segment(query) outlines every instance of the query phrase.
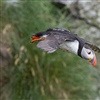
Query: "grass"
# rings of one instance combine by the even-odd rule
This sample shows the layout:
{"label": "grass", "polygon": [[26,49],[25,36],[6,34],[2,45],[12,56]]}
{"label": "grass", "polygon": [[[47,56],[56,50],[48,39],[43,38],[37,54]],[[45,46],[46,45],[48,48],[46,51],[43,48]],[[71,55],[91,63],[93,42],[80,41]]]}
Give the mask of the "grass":
{"label": "grass", "polygon": [[70,18],[70,15],[66,17],[54,6],[49,2],[39,1],[41,2],[35,1],[29,1],[27,0],[23,2],[21,1],[20,0],[17,6],[11,5],[12,6],[7,6],[3,1],[3,3],[2,7],[0,9],[4,9],[2,11],[2,26],[9,24],[11,25],[11,30],[8,32],[11,33],[12,52],[13,58],[12,68],[10,69],[9,70],[11,74],[9,83],[8,83],[4,89],[5,92],[5,89],[7,94],[9,92],[8,98],[5,100],[53,100],[57,99],[72,100],[94,100],[97,94],[96,93],[94,88],[93,90],[93,86],[95,85],[94,77],[95,73],[93,73],[92,66],[89,65],[85,60],[81,59],[75,55],[73,55],[69,53],[63,52],[59,50],[54,53],[50,54],[48,54],[37,48],[36,45],[38,43],[30,43],[31,35],[37,33],[35,32],[43,31],[49,28],[61,27],[68,28],[68,30],[73,30],[71,31],[79,32],[86,26],[82,25],[82,28],[81,25],[78,29],[74,29],[72,28],[76,26],[77,23],[78,25],[83,24],[77,21],[73,22],[73,19]]}

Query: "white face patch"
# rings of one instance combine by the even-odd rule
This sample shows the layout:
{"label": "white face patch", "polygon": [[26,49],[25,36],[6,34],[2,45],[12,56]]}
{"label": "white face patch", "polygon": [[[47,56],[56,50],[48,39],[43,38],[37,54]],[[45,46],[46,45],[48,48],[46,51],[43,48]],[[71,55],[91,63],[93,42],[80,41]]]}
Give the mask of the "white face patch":
{"label": "white face patch", "polygon": [[60,45],[60,49],[68,51],[73,53],[77,55],[78,50],[79,46],[79,42],[76,40],[74,41],[66,41]]}
{"label": "white face patch", "polygon": [[91,59],[89,58],[93,59],[94,55],[94,52],[90,49],[88,49],[84,47],[83,48],[81,52],[81,56],[86,59]]}

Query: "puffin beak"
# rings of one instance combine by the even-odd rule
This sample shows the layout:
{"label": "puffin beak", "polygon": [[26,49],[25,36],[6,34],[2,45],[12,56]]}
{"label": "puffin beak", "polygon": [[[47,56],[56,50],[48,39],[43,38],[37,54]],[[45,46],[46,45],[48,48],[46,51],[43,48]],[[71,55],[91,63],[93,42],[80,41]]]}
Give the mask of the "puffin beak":
{"label": "puffin beak", "polygon": [[31,41],[32,42],[38,41],[41,40],[40,36],[37,36],[33,35]]}
{"label": "puffin beak", "polygon": [[88,59],[91,64],[92,64],[95,68],[97,64],[97,60],[95,54],[93,59]]}

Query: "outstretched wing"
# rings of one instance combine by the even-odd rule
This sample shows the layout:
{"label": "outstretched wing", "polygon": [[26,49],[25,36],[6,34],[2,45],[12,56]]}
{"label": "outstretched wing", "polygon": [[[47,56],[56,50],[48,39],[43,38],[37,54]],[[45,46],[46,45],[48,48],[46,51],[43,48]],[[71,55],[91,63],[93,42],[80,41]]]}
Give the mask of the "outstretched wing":
{"label": "outstretched wing", "polygon": [[41,41],[37,44],[37,47],[42,49],[43,50],[49,52],[47,53],[52,53],[58,49],[59,45],[57,41],[53,36],[51,40],[51,37],[47,37],[45,40]]}
{"label": "outstretched wing", "polygon": [[93,51],[100,53],[100,48],[96,46],[96,45],[89,42],[86,42],[85,44],[90,47]]}
{"label": "outstretched wing", "polygon": [[83,41],[84,45],[90,48],[94,51],[100,53],[100,48],[91,42],[86,40],[82,38],[77,38],[80,39]]}
{"label": "outstretched wing", "polygon": [[74,39],[74,37],[70,37],[70,35],[62,33],[59,33],[59,34],[55,32],[56,33],[50,33],[45,39],[45,40],[40,41],[37,45],[37,47],[42,49],[43,50],[49,52],[47,53],[52,53],[58,49],[60,44],[64,42],[65,41],[73,41]]}

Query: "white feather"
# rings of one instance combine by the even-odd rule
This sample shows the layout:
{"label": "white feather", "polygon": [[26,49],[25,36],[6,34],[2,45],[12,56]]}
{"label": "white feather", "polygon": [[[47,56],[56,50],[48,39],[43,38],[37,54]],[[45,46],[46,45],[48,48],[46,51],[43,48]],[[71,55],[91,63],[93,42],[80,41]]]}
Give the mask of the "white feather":
{"label": "white feather", "polygon": [[63,43],[60,45],[60,49],[68,51],[73,53],[77,55],[78,50],[79,46],[79,42],[76,40],[74,41],[67,41]]}

